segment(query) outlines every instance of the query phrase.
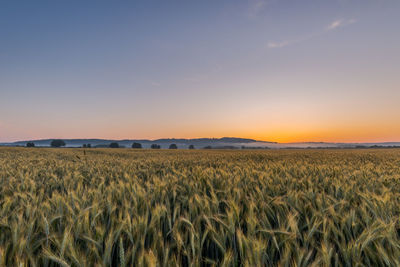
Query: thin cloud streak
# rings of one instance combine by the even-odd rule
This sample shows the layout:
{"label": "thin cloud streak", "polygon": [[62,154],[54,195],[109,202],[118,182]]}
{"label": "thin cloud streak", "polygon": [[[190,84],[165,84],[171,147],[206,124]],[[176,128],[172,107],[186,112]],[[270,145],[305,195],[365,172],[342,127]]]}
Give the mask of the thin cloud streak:
{"label": "thin cloud streak", "polygon": [[332,30],[349,25],[354,23],[357,21],[354,19],[347,19],[349,20],[343,19],[339,19],[334,21],[325,29],[329,31]]}
{"label": "thin cloud streak", "polygon": [[317,34],[313,33],[315,34],[310,34],[297,39],[292,40],[288,40],[280,42],[270,42],[267,44],[268,48],[280,48],[284,47],[298,43],[311,39],[316,36],[321,34],[319,33]]}
{"label": "thin cloud streak", "polygon": [[288,41],[284,41],[282,42],[277,43],[275,42],[269,42],[268,45],[269,48],[280,48],[284,47],[293,43],[294,42]]}
{"label": "thin cloud streak", "polygon": [[270,42],[267,44],[268,48],[281,48],[298,43],[308,40],[316,36],[318,36],[326,33],[330,31],[356,23],[358,21],[355,19],[339,19],[334,21],[325,28],[325,30],[318,33],[310,34],[301,38],[293,40],[287,40],[279,42]]}

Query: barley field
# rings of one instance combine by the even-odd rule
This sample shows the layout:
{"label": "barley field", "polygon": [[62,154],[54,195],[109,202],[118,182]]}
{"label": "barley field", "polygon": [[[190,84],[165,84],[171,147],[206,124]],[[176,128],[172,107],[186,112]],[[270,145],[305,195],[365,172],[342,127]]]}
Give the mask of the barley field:
{"label": "barley field", "polygon": [[400,266],[400,150],[275,150],[259,151],[173,150],[90,149],[0,148],[0,266]]}

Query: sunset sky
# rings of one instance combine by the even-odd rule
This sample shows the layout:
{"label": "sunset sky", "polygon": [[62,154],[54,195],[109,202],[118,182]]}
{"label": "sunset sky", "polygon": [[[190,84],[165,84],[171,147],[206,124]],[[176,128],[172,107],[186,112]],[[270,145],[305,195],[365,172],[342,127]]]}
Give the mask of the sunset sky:
{"label": "sunset sky", "polygon": [[16,1],[0,1],[0,142],[48,138],[89,138],[134,139],[218,137],[231,136],[281,142],[314,141],[361,142],[400,141],[400,0],[304,0],[300,1],[290,0],[112,1]]}

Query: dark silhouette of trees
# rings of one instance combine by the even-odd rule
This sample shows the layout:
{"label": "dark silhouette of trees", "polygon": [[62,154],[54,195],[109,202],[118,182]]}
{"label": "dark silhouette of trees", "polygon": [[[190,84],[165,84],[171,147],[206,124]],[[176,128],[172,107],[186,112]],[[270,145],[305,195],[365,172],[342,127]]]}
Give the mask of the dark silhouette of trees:
{"label": "dark silhouette of trees", "polygon": [[178,148],[176,144],[171,144],[169,147],[169,149],[177,149]]}
{"label": "dark silhouette of trees", "polygon": [[50,147],[59,147],[66,146],[66,144],[63,140],[59,139],[54,139],[56,140],[52,140],[50,145],[52,146]]}
{"label": "dark silhouette of trees", "polygon": [[194,145],[189,145],[189,149],[195,149]]}
{"label": "dark silhouette of trees", "polygon": [[137,149],[141,149],[142,147],[143,146],[139,143],[134,142],[132,145],[132,148]]}
{"label": "dark silhouette of trees", "polygon": [[32,142],[28,142],[26,145],[26,147],[35,147],[35,144]]}
{"label": "dark silhouette of trees", "polygon": [[85,148],[91,148],[91,144],[83,144],[82,147]]}
{"label": "dark silhouette of trees", "polygon": [[156,144],[152,144],[151,147],[151,149],[159,149],[162,147],[160,145]]}
{"label": "dark silhouette of trees", "polygon": [[111,143],[110,143],[109,147],[112,148],[119,148],[119,144],[117,142],[113,142]]}
{"label": "dark silhouette of trees", "polygon": [[210,146],[205,146],[204,149],[212,149],[212,147]]}

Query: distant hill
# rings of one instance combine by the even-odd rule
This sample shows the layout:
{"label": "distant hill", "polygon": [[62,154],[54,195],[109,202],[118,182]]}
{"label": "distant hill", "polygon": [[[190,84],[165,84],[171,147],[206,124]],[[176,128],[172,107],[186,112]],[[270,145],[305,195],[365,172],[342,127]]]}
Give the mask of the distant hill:
{"label": "distant hill", "polygon": [[[152,140],[146,139],[128,139],[122,140],[100,139],[62,139],[66,142],[66,147],[81,147],[85,144],[91,144],[92,147],[108,147],[109,143],[116,142],[122,147],[130,148],[134,142],[142,144],[143,148],[149,148],[153,144],[157,144],[161,146],[161,148],[167,148],[172,144],[176,144],[179,148],[183,148],[185,149],[192,145],[196,148],[234,149],[239,149],[243,148],[248,149],[276,149],[291,148],[295,149],[308,148],[317,148],[315,149],[332,148],[376,148],[383,147],[381,148],[400,147],[400,142],[363,143],[339,143],[317,142],[280,143],[251,139],[231,137],[225,137],[221,138],[206,138],[184,139],[168,138]],[[54,139],[44,139],[40,140],[29,140],[6,143],[0,143],[1,146],[25,146],[29,142],[33,142],[38,147],[49,147],[51,142]]]}

